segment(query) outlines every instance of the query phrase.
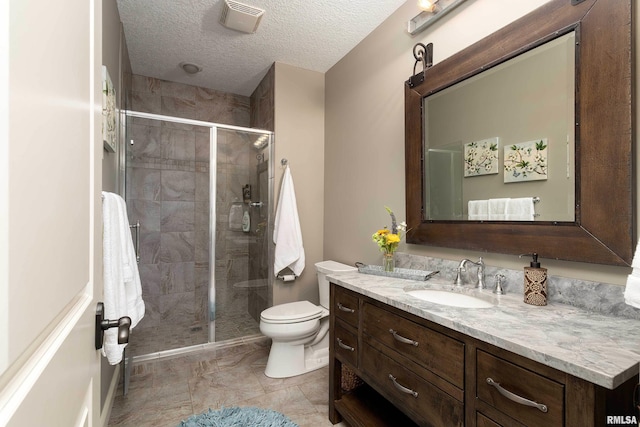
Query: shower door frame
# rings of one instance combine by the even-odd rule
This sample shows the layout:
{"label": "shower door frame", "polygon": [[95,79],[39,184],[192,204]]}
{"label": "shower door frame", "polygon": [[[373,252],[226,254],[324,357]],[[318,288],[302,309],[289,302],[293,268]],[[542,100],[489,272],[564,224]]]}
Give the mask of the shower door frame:
{"label": "shower door frame", "polygon": [[[208,315],[209,319],[208,342],[203,344],[215,343],[215,316],[211,316],[211,307],[216,307],[215,290],[215,254],[216,218],[216,188],[217,166],[217,130],[221,129],[265,135],[269,135],[268,150],[269,155],[268,174],[268,180],[273,181],[274,169],[273,157],[274,151],[274,133],[271,131],[197,120],[129,110],[125,110],[125,117],[139,118],[205,127],[210,129],[209,152],[209,258],[209,281],[208,292],[209,298]],[[272,215],[273,209],[269,203],[268,218],[268,233],[272,230],[273,219]],[[268,185],[268,198],[269,202],[273,200],[273,185]],[[167,352],[173,354],[181,349],[162,350],[158,353]],[[267,256],[271,257],[272,245],[269,245]],[[272,265],[269,269],[267,280],[271,278]],[[126,184],[123,193],[126,200]],[[125,164],[123,169],[126,169],[126,153],[125,156]]]}

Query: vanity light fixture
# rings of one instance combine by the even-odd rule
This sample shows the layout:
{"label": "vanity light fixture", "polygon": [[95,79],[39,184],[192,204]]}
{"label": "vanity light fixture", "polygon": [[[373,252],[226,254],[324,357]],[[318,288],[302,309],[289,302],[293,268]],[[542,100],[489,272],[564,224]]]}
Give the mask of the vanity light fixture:
{"label": "vanity light fixture", "polygon": [[408,26],[407,30],[411,35],[415,35],[419,33],[453,10],[466,0],[418,0],[417,6],[423,11],[408,22]]}
{"label": "vanity light fixture", "polygon": [[420,9],[427,12],[433,13],[435,12],[436,4],[439,0],[418,0],[417,4],[419,9]]}

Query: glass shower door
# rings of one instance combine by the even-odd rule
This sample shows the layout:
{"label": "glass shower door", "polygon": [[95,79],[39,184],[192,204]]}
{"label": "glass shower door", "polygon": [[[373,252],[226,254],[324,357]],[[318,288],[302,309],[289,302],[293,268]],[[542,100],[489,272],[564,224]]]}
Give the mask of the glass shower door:
{"label": "glass shower door", "polygon": [[168,351],[174,352],[196,345],[239,338],[259,333],[259,316],[261,311],[271,305],[271,285],[269,281],[269,263],[273,250],[269,240],[270,207],[273,196],[273,178],[271,133],[192,120],[144,113],[128,112],[127,118],[125,198],[130,222],[140,224],[139,268],[146,314],[131,334],[128,353],[137,357]]}
{"label": "glass shower door", "polygon": [[182,122],[162,119],[150,115],[146,117],[129,117],[130,122],[127,148],[126,183],[126,199],[130,221],[140,223],[140,260],[139,267],[146,310],[145,316],[132,332],[129,348],[130,353],[137,356],[201,344],[208,342],[208,262],[200,262],[208,259],[209,242],[197,237],[209,235],[209,152],[211,128]]}
{"label": "glass shower door", "polygon": [[218,127],[216,134],[216,173],[215,196],[216,201],[215,228],[215,268],[209,306],[215,308],[210,314],[214,327],[210,327],[210,341],[223,341],[258,334],[260,312],[270,305],[271,286],[269,282],[269,247],[270,201],[272,197],[272,178],[270,133]]}

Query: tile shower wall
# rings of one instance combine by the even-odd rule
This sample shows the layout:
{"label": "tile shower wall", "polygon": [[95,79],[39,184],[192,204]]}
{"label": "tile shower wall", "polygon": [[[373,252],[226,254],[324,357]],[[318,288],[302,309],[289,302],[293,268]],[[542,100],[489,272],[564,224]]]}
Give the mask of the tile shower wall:
{"label": "tile shower wall", "polygon": [[[141,222],[140,274],[147,311],[145,317],[134,330],[129,348],[132,354],[139,355],[208,342],[209,211],[209,129],[205,128],[136,118],[131,120],[128,131],[134,141],[127,154],[127,198],[130,220]],[[216,219],[216,228],[223,231],[216,240],[216,297],[217,304],[216,325],[229,327],[230,333],[216,330],[216,340],[231,338],[259,331],[256,323],[247,314],[247,289],[234,290],[233,284],[249,278],[248,266],[249,236],[234,236],[224,232],[228,227],[228,204],[236,197],[241,197],[241,186],[251,182],[249,164],[242,159],[251,155],[238,149],[242,142],[237,137],[221,135],[219,139],[217,156],[223,163],[217,167],[217,210],[223,214]],[[132,110],[241,126],[249,125],[249,101],[247,97],[222,93],[208,89],[133,75]]]}

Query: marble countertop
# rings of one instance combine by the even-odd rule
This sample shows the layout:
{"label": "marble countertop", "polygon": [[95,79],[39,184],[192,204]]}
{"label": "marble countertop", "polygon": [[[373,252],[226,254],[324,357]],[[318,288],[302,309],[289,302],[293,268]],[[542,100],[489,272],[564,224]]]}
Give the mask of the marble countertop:
{"label": "marble countertop", "polygon": [[[450,282],[437,276],[427,281],[415,281],[351,272],[328,275],[333,283],[456,331],[612,390],[639,372],[640,352],[640,321],[631,319],[606,315],[567,305],[555,303],[540,307],[524,304],[522,294],[510,293],[499,296],[492,293],[491,289],[479,290],[469,286],[457,287]],[[491,308],[460,308],[427,302],[408,295],[405,290],[428,289],[447,290],[464,293],[495,303]]]}

